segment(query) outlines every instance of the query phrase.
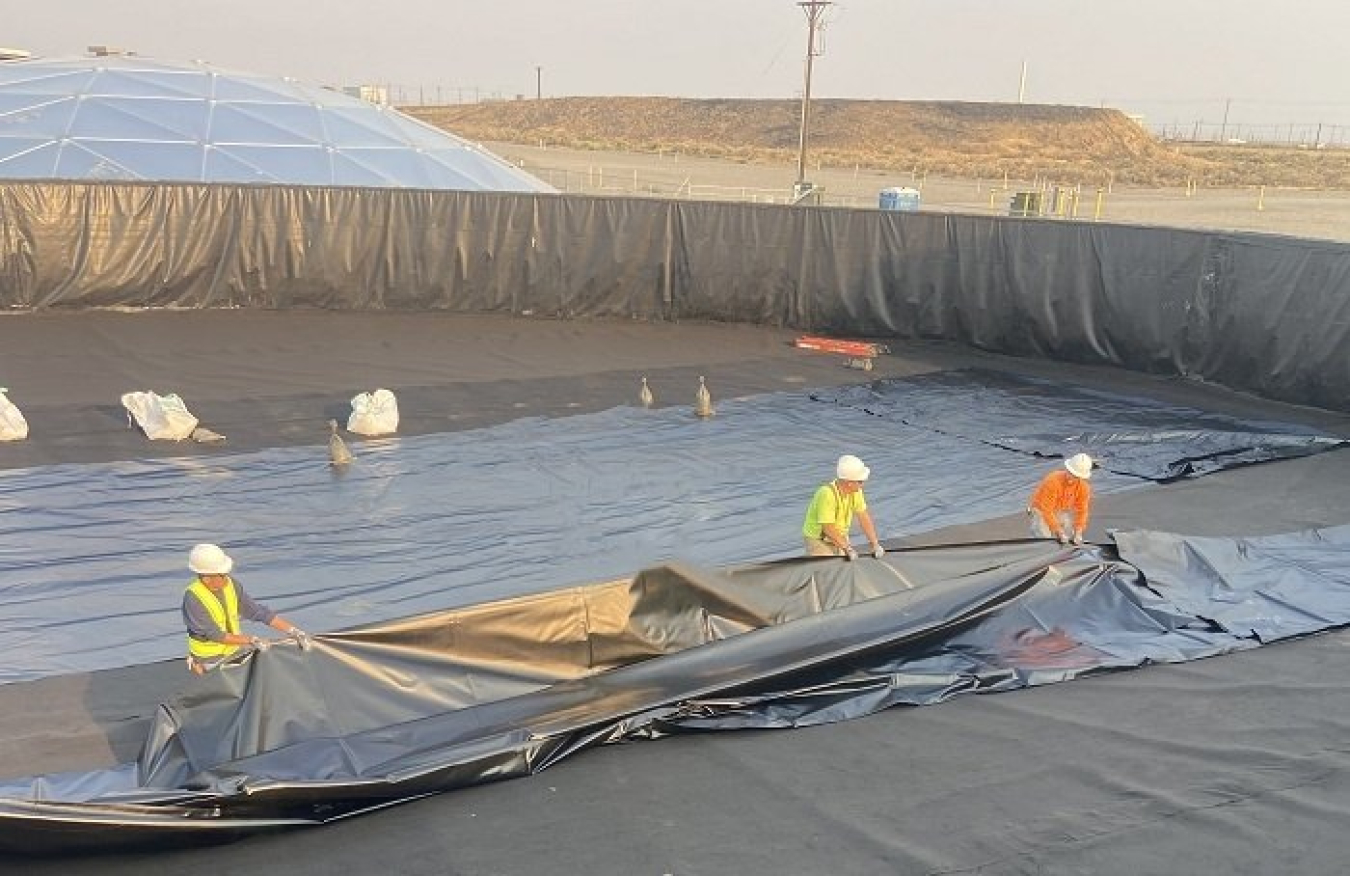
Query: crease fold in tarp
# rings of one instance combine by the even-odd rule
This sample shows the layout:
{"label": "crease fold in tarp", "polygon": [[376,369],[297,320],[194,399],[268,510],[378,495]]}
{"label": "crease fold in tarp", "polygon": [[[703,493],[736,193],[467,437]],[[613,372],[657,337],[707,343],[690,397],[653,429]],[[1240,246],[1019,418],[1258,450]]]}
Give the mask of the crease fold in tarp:
{"label": "crease fold in tarp", "polygon": [[1078,452],[1088,452],[1101,468],[1162,482],[1265,461],[1310,455],[1346,445],[1345,439],[1298,424],[1253,421],[1094,389],[1082,385],[973,368],[812,391],[815,400],[863,410],[877,417],[1036,456],[1066,458]]}
{"label": "crease fold in tarp", "polygon": [[1042,541],[979,543],[893,551],[881,560],[797,559],[712,570],[673,563],[626,578],[436,612],[319,637],[312,652],[285,645],[249,654],[198,680],[161,707],[138,762],[99,772],[40,777],[0,783],[0,849],[32,853],[86,851],[145,844],[162,847],[320,823],[451,789],[531,774],[595,744],[692,730],[803,726],[853,718],[895,705],[931,705],[961,694],[1011,690],[1155,662],[1178,662],[1257,646],[1262,642],[1350,622],[1350,526],[1301,534],[1248,539],[1197,538],[1143,531],[1119,533],[1115,545],[1075,548]]}

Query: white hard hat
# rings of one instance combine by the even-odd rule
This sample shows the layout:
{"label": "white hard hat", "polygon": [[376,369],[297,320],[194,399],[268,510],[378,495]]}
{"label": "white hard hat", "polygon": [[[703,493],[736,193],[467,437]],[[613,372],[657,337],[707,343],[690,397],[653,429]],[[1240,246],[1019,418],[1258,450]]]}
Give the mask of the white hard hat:
{"label": "white hard hat", "polygon": [[1094,464],[1092,459],[1087,453],[1078,453],[1065,460],[1064,465],[1067,470],[1076,477],[1086,480],[1090,478]]}
{"label": "white hard hat", "polygon": [[843,455],[838,459],[836,470],[836,478],[843,480],[863,482],[867,480],[871,470],[857,457],[853,455]]}
{"label": "white hard hat", "polygon": [[191,571],[198,574],[229,574],[233,566],[233,561],[217,544],[197,544],[189,553],[188,566]]}

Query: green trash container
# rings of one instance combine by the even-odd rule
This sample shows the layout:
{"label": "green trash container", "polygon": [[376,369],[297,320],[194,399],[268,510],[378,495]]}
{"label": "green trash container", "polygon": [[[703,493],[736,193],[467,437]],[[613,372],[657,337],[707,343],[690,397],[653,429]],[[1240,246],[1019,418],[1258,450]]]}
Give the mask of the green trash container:
{"label": "green trash container", "polygon": [[1022,191],[1014,193],[1010,206],[1009,215],[1023,217],[1037,216],[1041,215],[1041,209],[1042,193],[1037,191]]}

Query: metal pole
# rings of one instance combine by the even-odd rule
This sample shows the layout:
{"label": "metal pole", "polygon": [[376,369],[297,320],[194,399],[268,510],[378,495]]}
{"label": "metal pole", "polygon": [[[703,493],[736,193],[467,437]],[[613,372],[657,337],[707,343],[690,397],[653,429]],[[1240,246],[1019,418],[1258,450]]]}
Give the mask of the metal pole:
{"label": "metal pole", "polygon": [[542,100],[542,66],[536,66],[536,100]]}
{"label": "metal pole", "polygon": [[799,147],[797,173],[797,182],[799,191],[806,180],[806,152],[809,134],[811,85],[814,58],[816,54],[816,32],[825,9],[832,4],[829,0],[803,0],[798,4],[806,14],[808,22],[805,71],[799,135]]}

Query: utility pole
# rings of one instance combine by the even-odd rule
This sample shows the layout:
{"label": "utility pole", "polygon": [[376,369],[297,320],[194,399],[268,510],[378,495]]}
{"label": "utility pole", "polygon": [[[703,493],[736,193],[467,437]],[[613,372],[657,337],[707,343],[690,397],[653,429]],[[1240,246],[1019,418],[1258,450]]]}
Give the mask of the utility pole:
{"label": "utility pole", "polygon": [[831,0],[801,0],[798,4],[806,14],[808,23],[804,85],[800,121],[797,179],[794,188],[794,200],[799,199],[811,190],[812,186],[806,182],[806,153],[809,135],[811,87],[814,57],[818,54],[816,38],[825,9],[832,5]]}
{"label": "utility pole", "polygon": [[1017,103],[1020,105],[1025,103],[1025,99],[1027,75],[1027,61],[1023,60],[1021,66],[1021,72],[1019,82]]}
{"label": "utility pole", "polygon": [[536,100],[542,100],[542,66],[535,66],[536,74]]}

